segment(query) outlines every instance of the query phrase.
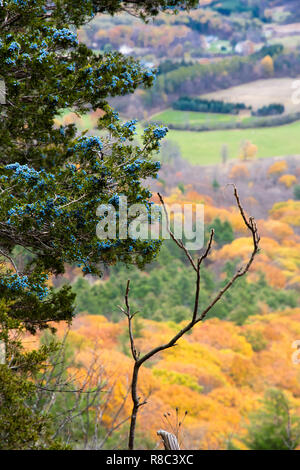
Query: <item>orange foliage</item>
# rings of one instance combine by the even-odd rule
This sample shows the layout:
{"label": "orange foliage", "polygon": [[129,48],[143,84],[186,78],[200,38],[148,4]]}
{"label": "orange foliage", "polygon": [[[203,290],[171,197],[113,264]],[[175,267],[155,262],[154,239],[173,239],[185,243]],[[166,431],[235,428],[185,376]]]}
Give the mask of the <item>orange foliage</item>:
{"label": "orange foliage", "polygon": [[288,188],[289,188],[295,184],[297,183],[297,178],[295,175],[287,174],[281,176],[278,181],[283,184]]}
{"label": "orange foliage", "polygon": [[274,62],[271,56],[270,55],[266,55],[261,61],[261,65],[265,73],[269,75],[273,75],[274,73]]}
{"label": "orange foliage", "polygon": [[225,245],[219,250],[214,252],[212,255],[212,260],[216,261],[219,260],[223,260],[227,261],[235,258],[239,258],[243,260],[247,260],[253,249],[252,243],[251,239],[245,237],[241,237],[235,239],[231,244]]}
{"label": "orange foliage", "polygon": [[[142,397],[150,395],[145,406],[141,408],[138,424],[143,433],[156,440],[156,431],[160,427],[163,414],[178,407],[181,414],[188,409],[188,415],[184,424],[184,448],[221,449],[226,447],[226,435],[243,432],[243,422],[248,413],[258,407],[259,400],[267,388],[277,386],[292,393],[300,407],[299,366],[293,364],[291,358],[293,351],[291,345],[295,338],[300,338],[300,309],[289,309],[281,313],[252,316],[244,327],[214,318],[209,319],[195,328],[191,334],[180,340],[176,347],[162,353],[141,370],[139,391]],[[78,317],[74,320],[69,341],[76,350],[79,376],[79,381],[83,380],[85,368],[94,360],[96,350],[98,363],[104,369],[107,382],[115,387],[105,412],[105,425],[110,425],[115,408],[120,405],[127,392],[133,364],[132,359],[120,351],[120,332],[125,324],[113,324],[101,317],[89,316]],[[142,342],[144,351],[161,342],[171,335],[173,327],[169,324],[143,320],[145,337]],[[127,399],[121,418],[130,413],[131,401]],[[169,374],[170,379],[166,380],[164,373]]]}
{"label": "orange foliage", "polygon": [[[269,313],[269,307],[261,304],[256,316],[249,317],[246,325],[238,326],[230,322],[213,318],[197,325],[191,333],[180,340],[177,346],[156,356],[141,370],[139,391],[142,397],[150,395],[145,406],[141,408],[138,425],[145,435],[157,440],[156,432],[161,425],[162,414],[178,407],[182,414],[187,409],[189,413],[185,421],[183,448],[220,449],[226,448],[226,437],[233,433],[242,434],[244,427],[244,420],[249,412],[257,408],[265,390],[275,386],[291,392],[300,406],[299,366],[292,363],[292,342],[300,338],[300,309],[287,309],[282,312]],[[114,410],[121,404],[127,392],[133,365],[132,359],[124,353],[124,334],[127,322],[112,323],[102,316],[81,315],[75,318],[69,337],[70,344],[76,352],[78,381],[83,380],[86,369],[96,357],[109,386],[115,386],[105,413],[105,422],[107,426],[111,423]],[[259,272],[263,272],[268,282],[275,287],[300,287],[300,240],[291,226],[300,225],[300,201],[290,201],[275,204],[270,212],[270,219],[257,221],[261,235],[261,252],[250,274],[250,279],[257,277]],[[205,203],[206,224],[212,222],[216,217],[230,222],[238,237],[233,242],[213,251],[211,258],[217,265],[237,258],[247,260],[252,250],[252,244],[237,208],[219,208],[214,206],[212,198],[199,194],[189,187],[183,196],[178,189],[165,199],[166,204],[178,203],[181,208],[184,203]],[[138,350],[145,352],[166,341],[184,324],[164,323],[143,319],[143,336],[137,339],[136,344]],[[269,174],[278,174],[286,170],[286,162],[277,162],[269,168]],[[131,403],[129,397],[120,418],[125,418],[130,413]],[[61,324],[58,328],[58,335],[62,336],[64,328]],[[153,201],[159,202],[154,194]]]}
{"label": "orange foliage", "polygon": [[234,165],[231,169],[230,173],[229,174],[229,178],[234,179],[245,179],[249,177],[250,176],[248,168],[244,165]]}
{"label": "orange foliage", "polygon": [[275,266],[270,264],[262,263],[258,261],[256,264],[255,269],[257,271],[261,270],[261,271],[264,275],[268,283],[269,284],[273,287],[278,288],[282,288],[286,287],[286,276],[282,271],[281,269]]}
{"label": "orange foliage", "polygon": [[293,226],[300,226],[300,201],[289,200],[289,201],[282,202],[274,204],[274,205],[270,212],[271,219],[279,220]]}
{"label": "orange foliage", "polygon": [[241,150],[239,157],[242,160],[253,160],[256,156],[258,151],[258,147],[256,145],[249,141],[247,141],[242,145]]}
{"label": "orange foliage", "polygon": [[288,169],[287,164],[285,160],[281,161],[276,162],[269,167],[268,171],[268,175],[278,175],[282,173]]}
{"label": "orange foliage", "polygon": [[269,219],[267,220],[260,220],[259,222],[260,232],[262,236],[267,236],[281,242],[285,240],[294,236],[294,230],[286,223],[276,220]]}

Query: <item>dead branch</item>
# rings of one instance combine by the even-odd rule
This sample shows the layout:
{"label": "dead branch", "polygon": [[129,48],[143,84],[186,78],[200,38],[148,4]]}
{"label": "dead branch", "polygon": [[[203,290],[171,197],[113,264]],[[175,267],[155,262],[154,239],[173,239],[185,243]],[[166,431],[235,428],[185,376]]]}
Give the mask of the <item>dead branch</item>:
{"label": "dead branch", "polygon": [[175,435],[166,431],[162,430],[159,430],[157,433],[161,438],[162,439],[165,450],[180,450],[180,447],[177,439]]}
{"label": "dead branch", "polygon": [[128,328],[131,347],[131,352],[134,362],[131,385],[131,394],[133,405],[132,409],[130,427],[128,445],[129,451],[134,449],[135,434],[137,415],[140,407],[144,405],[146,401],[141,401],[137,391],[139,371],[142,365],[152,357],[160,352],[175,346],[178,340],[206,317],[208,313],[214,306],[232,286],[237,279],[245,275],[249,270],[259,250],[259,245],[260,239],[255,221],[253,217],[247,218],[239,197],[236,187],[234,185],[234,195],[242,218],[246,226],[252,235],[253,245],[253,249],[249,259],[245,266],[239,269],[228,282],[219,292],[205,309],[199,315],[199,304],[201,277],[200,272],[203,261],[207,258],[211,251],[215,231],[211,231],[209,240],[206,248],[203,254],[197,258],[195,262],[181,240],[177,240],[170,227],[166,208],[162,196],[158,194],[164,210],[167,222],[167,230],[173,240],[179,248],[183,250],[196,273],[196,280],[194,310],[190,322],[183,328],[167,343],[154,348],[142,356],[136,351],[132,329],[132,321],[134,314],[131,314],[130,309],[129,298],[130,282],[128,280],[125,295],[125,308],[120,307],[122,311],[128,318]]}

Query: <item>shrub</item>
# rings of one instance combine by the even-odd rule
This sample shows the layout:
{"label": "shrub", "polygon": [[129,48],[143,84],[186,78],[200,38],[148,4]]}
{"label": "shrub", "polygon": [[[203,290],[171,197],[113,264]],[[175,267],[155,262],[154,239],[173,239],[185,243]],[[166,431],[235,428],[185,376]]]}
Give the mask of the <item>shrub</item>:
{"label": "shrub", "polygon": [[298,184],[294,186],[294,197],[296,200],[300,200],[300,184]]}
{"label": "shrub", "polygon": [[255,116],[271,116],[283,114],[285,110],[285,107],[281,104],[271,104],[267,106],[264,106],[256,111],[255,113],[253,110],[252,115]]}

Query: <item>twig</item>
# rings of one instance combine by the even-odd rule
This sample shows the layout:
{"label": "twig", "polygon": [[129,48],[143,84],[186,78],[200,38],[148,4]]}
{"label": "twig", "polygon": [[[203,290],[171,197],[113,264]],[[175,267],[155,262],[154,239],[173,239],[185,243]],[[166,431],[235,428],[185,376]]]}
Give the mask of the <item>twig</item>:
{"label": "twig", "polygon": [[182,242],[182,241],[177,239],[172,231],[171,232],[170,226],[169,219],[168,215],[167,210],[162,197],[160,194],[161,193],[157,193],[163,207],[166,219],[167,229],[168,232],[171,237],[178,247],[184,251],[192,266],[195,271],[197,272],[197,269],[195,264],[190,254]]}
{"label": "twig", "polygon": [[136,350],[134,342],[134,338],[132,328],[132,320],[135,314],[135,313],[131,314],[130,310],[129,299],[130,284],[130,280],[128,280],[125,295],[125,300],[126,310],[121,307],[119,307],[121,311],[125,314],[128,320],[128,326],[129,334],[131,349],[132,356],[134,360],[138,360],[139,355]]}

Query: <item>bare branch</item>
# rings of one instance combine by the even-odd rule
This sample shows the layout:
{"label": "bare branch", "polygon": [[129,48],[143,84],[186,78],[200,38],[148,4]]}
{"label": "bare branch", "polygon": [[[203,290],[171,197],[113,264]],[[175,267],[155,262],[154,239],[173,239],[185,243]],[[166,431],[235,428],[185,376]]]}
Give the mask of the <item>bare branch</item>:
{"label": "bare branch", "polygon": [[161,438],[163,442],[165,450],[180,450],[180,447],[177,439],[175,435],[166,431],[162,430],[159,430],[157,433]]}
{"label": "bare branch", "polygon": [[128,280],[125,295],[125,300],[126,310],[121,307],[119,307],[122,312],[127,316],[128,322],[128,326],[129,334],[131,349],[132,356],[135,361],[137,361],[139,356],[135,347],[133,334],[132,327],[132,319],[136,313],[132,314],[131,314],[129,302],[130,281],[131,280]]}
{"label": "bare branch", "polygon": [[219,292],[206,308],[198,315],[201,277],[200,272],[203,261],[207,258],[211,251],[214,235],[214,230],[211,231],[209,240],[206,248],[203,254],[198,257],[196,264],[183,244],[181,240],[177,240],[170,228],[167,211],[162,196],[158,194],[166,216],[168,233],[179,248],[183,250],[196,273],[196,282],[194,308],[190,322],[165,344],[155,347],[141,357],[136,352],[132,330],[132,320],[133,316],[130,312],[129,297],[129,291],[130,281],[128,281],[125,296],[125,300],[126,310],[121,308],[122,312],[128,317],[129,334],[131,346],[131,350],[134,361],[131,386],[131,393],[133,405],[131,416],[128,447],[130,451],[134,449],[135,432],[138,410],[145,402],[140,402],[137,390],[138,380],[138,376],[140,368],[145,362],[158,353],[175,346],[178,340],[206,317],[208,313],[234,283],[239,278],[245,275],[249,270],[259,249],[259,245],[260,239],[255,221],[253,217],[247,217],[240,201],[236,187],[233,185],[235,199],[244,223],[251,233],[253,242],[253,249],[249,259],[245,266],[237,271],[229,281]]}
{"label": "bare branch", "polygon": [[184,251],[194,270],[197,272],[197,268],[190,254],[183,244],[181,240],[176,239],[176,238],[173,232],[171,231],[170,226],[169,219],[166,207],[162,197],[160,194],[161,193],[157,193],[163,207],[166,219],[167,226],[167,230],[170,235],[172,239],[177,245],[178,247]]}

